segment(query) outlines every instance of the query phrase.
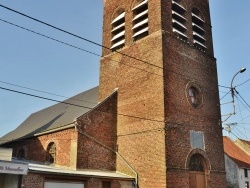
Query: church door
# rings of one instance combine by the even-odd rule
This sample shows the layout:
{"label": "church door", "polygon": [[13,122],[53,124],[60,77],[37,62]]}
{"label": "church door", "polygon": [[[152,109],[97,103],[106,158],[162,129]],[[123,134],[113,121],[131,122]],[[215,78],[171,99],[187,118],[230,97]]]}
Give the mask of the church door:
{"label": "church door", "polygon": [[191,157],[189,165],[189,187],[192,188],[206,188],[206,182],[204,166],[202,156],[198,154],[196,154]]}

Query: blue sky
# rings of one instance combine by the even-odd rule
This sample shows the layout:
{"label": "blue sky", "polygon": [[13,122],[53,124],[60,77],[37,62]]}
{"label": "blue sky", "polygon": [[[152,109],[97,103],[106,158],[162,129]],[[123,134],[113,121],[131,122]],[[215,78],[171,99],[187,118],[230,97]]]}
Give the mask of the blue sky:
{"label": "blue sky", "polygon": [[[95,86],[99,84],[99,57],[87,53],[45,38],[8,24],[1,20],[5,20],[15,24],[57,39],[95,53],[101,54],[101,48],[97,46],[55,30],[0,7],[0,46],[1,51],[0,56],[0,87],[3,87],[59,100],[64,100],[64,98],[41,93],[10,85],[13,84],[61,95],[69,97]],[[235,86],[244,82],[250,79],[250,68],[249,64],[250,60],[250,48],[249,44],[250,40],[250,24],[248,19],[250,18],[250,1],[243,1],[240,3],[234,0],[210,0],[210,4],[215,55],[217,62],[219,81],[219,85],[229,87],[233,75],[242,67],[249,69],[245,73],[237,75],[234,81]],[[23,0],[0,0],[1,4],[73,33],[101,44],[102,24],[102,18],[103,0],[76,0],[72,1],[58,0],[45,0],[41,1]],[[14,93],[0,89],[0,137],[14,129],[26,119],[31,114],[42,109],[54,104],[53,102]],[[236,126],[232,126],[232,132],[241,138],[246,139],[250,132],[250,108],[241,100],[236,99],[236,114],[223,124],[238,122]],[[236,88],[247,103],[250,103],[250,97],[248,93],[250,84],[250,81]],[[232,104],[222,105],[222,114],[224,114],[232,112]],[[219,86],[221,98],[230,90]],[[228,94],[221,102],[230,102],[232,98]],[[225,131],[224,135],[229,135]],[[236,138],[231,133],[231,137]]]}

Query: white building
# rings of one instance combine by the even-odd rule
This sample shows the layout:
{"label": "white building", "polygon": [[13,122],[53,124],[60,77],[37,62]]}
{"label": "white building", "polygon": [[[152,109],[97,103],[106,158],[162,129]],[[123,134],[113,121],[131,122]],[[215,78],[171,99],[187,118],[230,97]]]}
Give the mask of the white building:
{"label": "white building", "polygon": [[4,148],[0,148],[0,188],[14,188],[21,187],[21,184],[22,176],[27,174],[28,170],[28,165],[27,163],[23,163],[19,161],[16,161],[12,159],[12,149]]}
{"label": "white building", "polygon": [[223,141],[224,143],[225,161],[226,176],[227,182],[227,188],[250,188],[250,156],[245,152],[238,146],[229,138],[224,136]]}

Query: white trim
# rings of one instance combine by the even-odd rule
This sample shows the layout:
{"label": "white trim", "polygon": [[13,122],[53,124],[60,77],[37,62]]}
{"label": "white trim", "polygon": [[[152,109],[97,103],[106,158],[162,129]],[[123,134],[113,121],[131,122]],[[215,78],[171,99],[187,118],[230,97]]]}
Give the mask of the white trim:
{"label": "white trim", "polygon": [[204,20],[198,16],[196,14],[192,13],[192,16],[195,17],[204,23]]}
{"label": "white trim", "polygon": [[120,45],[125,44],[125,39],[124,39],[120,41],[119,41],[116,43],[112,45],[111,49],[112,49]]}
{"label": "white trim", "polygon": [[123,27],[124,25],[125,27],[125,23],[123,23],[117,26],[118,27],[113,28],[112,32],[113,32]]}
{"label": "white trim", "polygon": [[174,28],[173,27],[173,32],[175,32],[185,37],[186,38],[188,38],[185,34]]}
{"label": "white trim", "polygon": [[148,18],[145,19],[138,23],[134,25],[132,29],[138,28],[139,27],[143,25],[148,23]]}
{"label": "white trim", "polygon": [[148,27],[145,28],[137,32],[133,35],[133,38],[143,33],[148,31]]}
{"label": "white trim", "polygon": [[188,29],[185,27],[186,26],[174,19],[171,20],[173,21],[171,22],[176,23],[186,30]]}
{"label": "white trim", "polygon": [[198,28],[204,32],[206,31],[201,27],[198,25],[194,23],[192,23],[192,26],[194,26]]}
{"label": "white trim", "polygon": [[116,178],[121,179],[134,180],[135,178],[131,176],[114,171],[110,171],[94,170],[73,170],[65,168],[55,167],[40,164],[30,163],[29,162],[28,167],[29,171],[45,173],[65,174],[75,175],[85,176],[90,177],[109,178]]}
{"label": "white trim", "polygon": [[114,36],[111,40],[112,41],[113,41],[119,38],[120,37],[125,35],[125,30],[122,31]]}
{"label": "white trim", "polygon": [[174,1],[172,1],[172,4],[175,4],[179,7],[186,11],[186,8]]}
{"label": "white trim", "polygon": [[148,0],[144,0],[144,1],[133,8],[132,10],[134,10],[144,5],[148,2]]}
{"label": "white trim", "polygon": [[184,20],[186,21],[186,18],[180,14],[173,10],[172,9],[172,14],[174,14],[178,16]]}
{"label": "white trim", "polygon": [[193,35],[195,35],[204,40],[205,41],[207,40],[202,36],[197,33],[198,32],[193,31]]}
{"label": "white trim", "polygon": [[125,17],[125,12],[122,13],[115,18],[112,22],[111,24],[113,24],[121,19]]}
{"label": "white trim", "polygon": [[[72,123],[68,125],[67,125],[52,129],[43,131],[43,132],[38,133],[34,134],[34,136],[38,136],[50,133],[57,132],[58,131],[67,129],[75,127],[75,125],[76,124]],[[19,138],[16,140],[20,139],[22,138]]]}
{"label": "white trim", "polygon": [[137,15],[133,18],[133,21],[147,14],[148,12],[148,10],[146,10],[142,12]]}
{"label": "white trim", "polygon": [[205,48],[208,48],[203,44],[194,39],[193,41],[195,41],[193,42]]}

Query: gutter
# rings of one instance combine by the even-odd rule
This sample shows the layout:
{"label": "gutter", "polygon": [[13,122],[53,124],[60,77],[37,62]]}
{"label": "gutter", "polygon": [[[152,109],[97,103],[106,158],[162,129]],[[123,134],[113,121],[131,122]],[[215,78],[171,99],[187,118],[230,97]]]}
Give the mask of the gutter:
{"label": "gutter", "polygon": [[38,133],[34,134],[34,136],[40,136],[46,134],[47,134],[59,131],[71,128],[74,128],[75,126],[74,121],[73,123],[63,126],[53,129],[48,130]]}

